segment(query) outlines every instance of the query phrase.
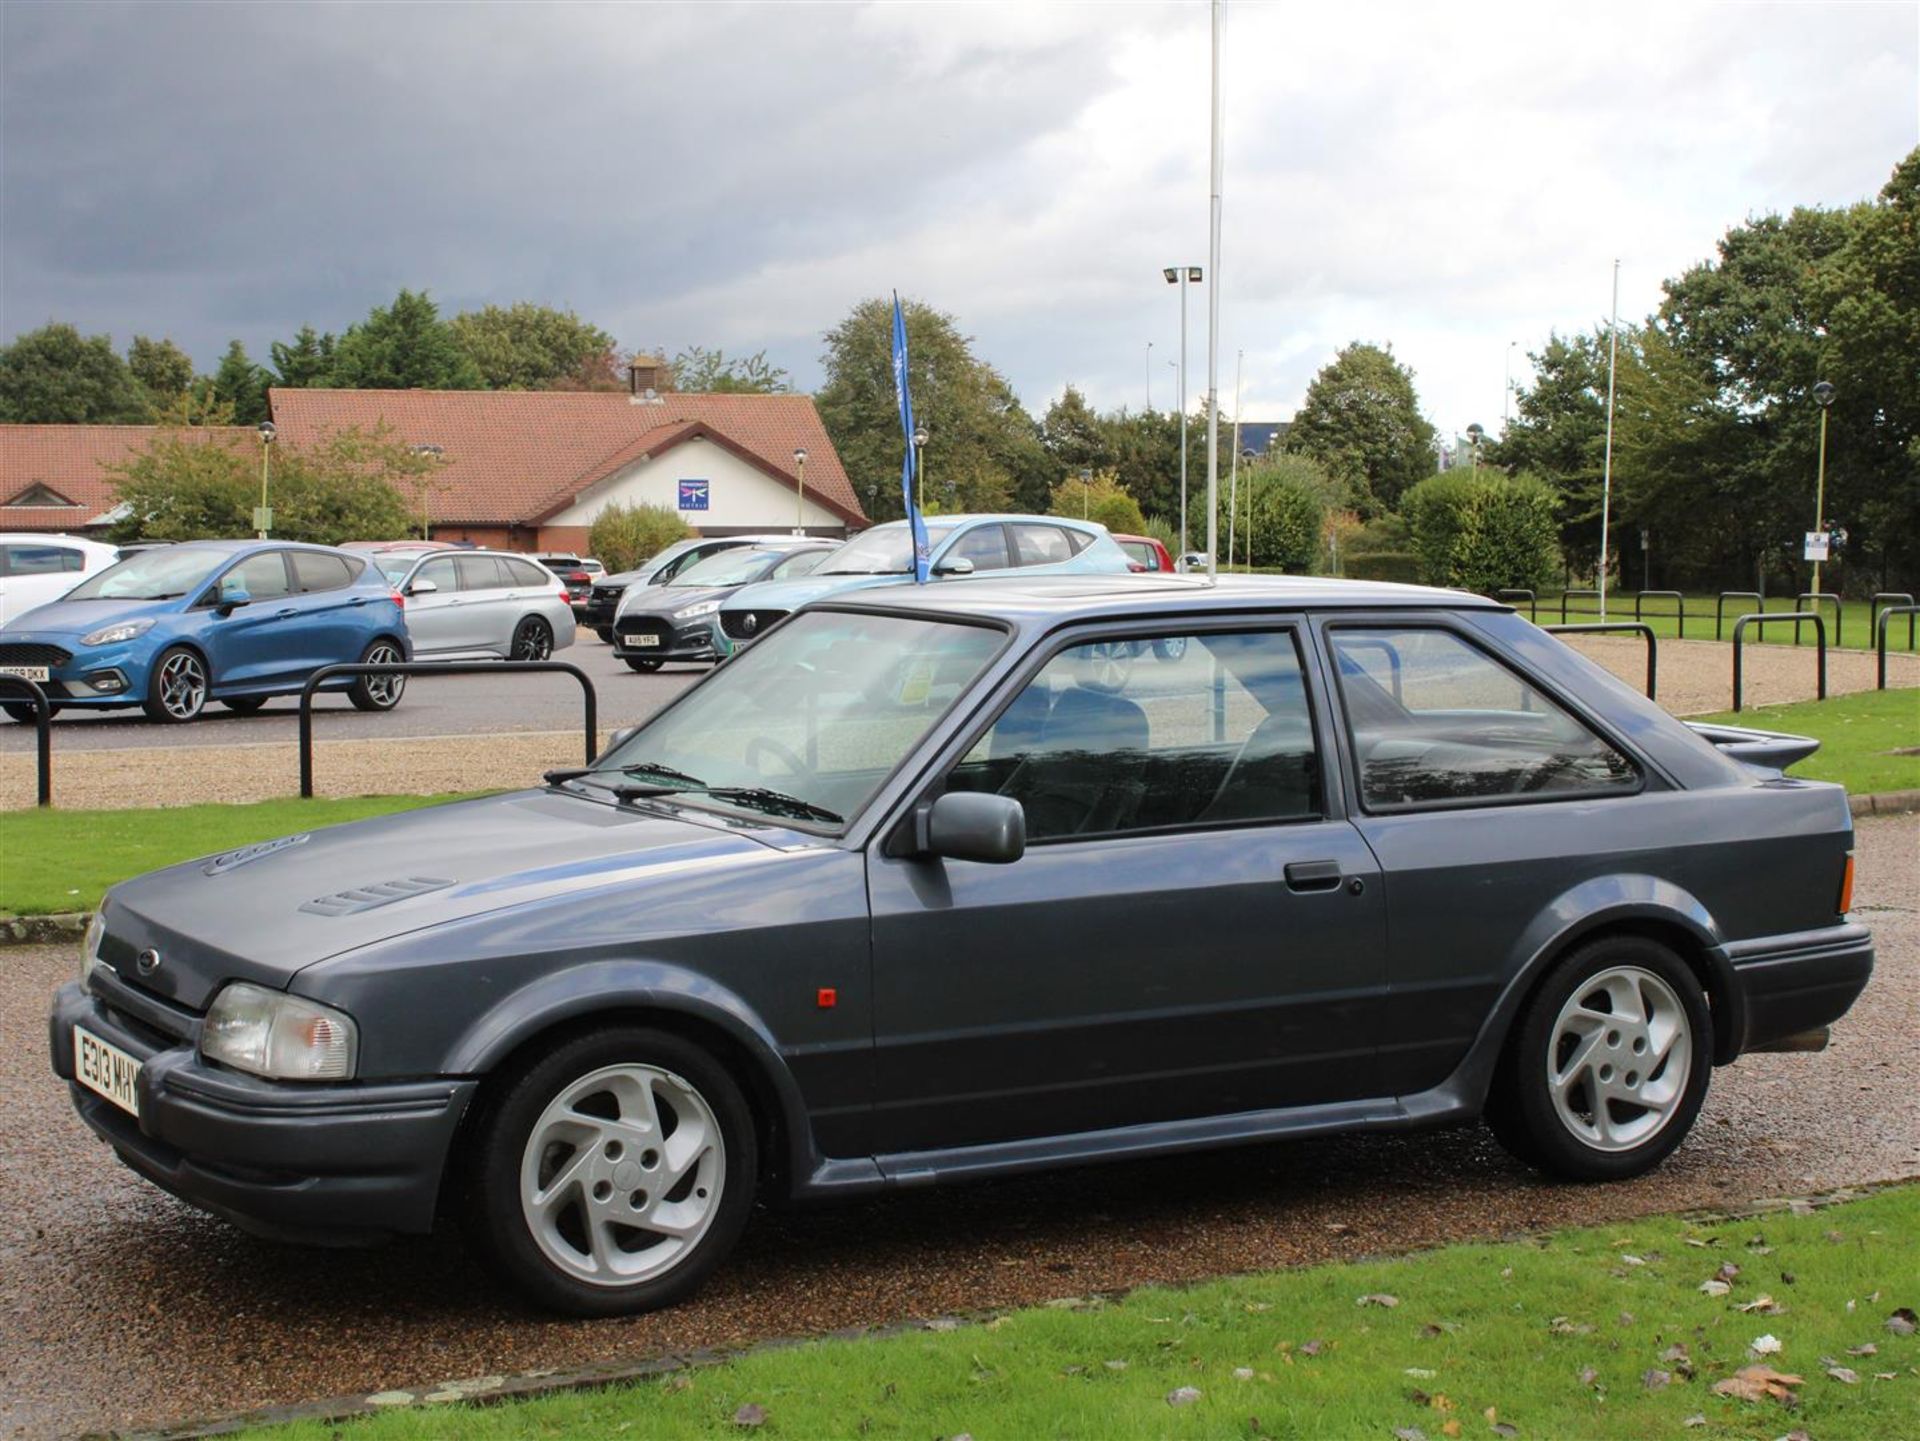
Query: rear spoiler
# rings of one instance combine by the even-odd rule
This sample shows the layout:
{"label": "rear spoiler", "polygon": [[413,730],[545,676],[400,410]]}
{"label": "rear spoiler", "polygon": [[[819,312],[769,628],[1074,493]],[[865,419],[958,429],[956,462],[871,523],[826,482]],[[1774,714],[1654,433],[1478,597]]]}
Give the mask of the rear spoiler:
{"label": "rear spoiler", "polygon": [[1821,744],[1819,740],[1803,736],[1747,728],[1690,721],[1686,723],[1690,729],[1731,758],[1750,764],[1782,771],[1816,752]]}

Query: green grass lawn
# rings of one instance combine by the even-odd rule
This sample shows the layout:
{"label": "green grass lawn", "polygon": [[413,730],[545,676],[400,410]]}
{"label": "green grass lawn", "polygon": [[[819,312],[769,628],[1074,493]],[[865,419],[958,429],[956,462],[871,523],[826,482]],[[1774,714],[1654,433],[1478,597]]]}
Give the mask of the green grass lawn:
{"label": "green grass lawn", "polygon": [[[262,1433],[271,1441],[403,1441],[407,1438],[813,1437],[1024,1438],[1294,1437],[1773,1438],[1798,1429],[1821,1441],[1920,1436],[1920,1338],[1888,1328],[1889,1316],[1920,1303],[1920,1190],[1908,1186],[1818,1211],[1721,1222],[1658,1218],[1505,1244],[1456,1246],[1395,1260],[1315,1267],[1220,1281],[1184,1290],[1143,1290],[1115,1303],[1090,1297],[945,1330],[772,1349],[654,1381],[483,1407],[444,1405],[388,1412],[355,1424],[303,1423]],[[1761,1360],[1798,1381],[1782,1384],[1795,1403],[1717,1395],[1712,1387]],[[1732,1269],[1726,1294],[1706,1294],[1701,1284]]]}
{"label": "green grass lawn", "polygon": [[1790,774],[1807,779],[1837,781],[1855,795],[1920,787],[1920,754],[1895,755],[1895,750],[1920,750],[1920,690],[1910,688],[1863,693],[1826,700],[1750,708],[1737,714],[1730,712],[1692,719],[1807,735],[1822,740],[1820,751],[1791,768]]}
{"label": "green grass lawn", "polygon": [[93,910],[106,889],[119,881],[172,863],[295,832],[431,804],[453,797],[378,796],[347,799],[288,799],[241,805],[212,804],[172,808],[109,810],[26,810],[0,813],[0,914],[28,915]]}
{"label": "green grass lawn", "polygon": [[[1874,638],[1867,601],[1843,601],[1838,639],[1846,649],[1872,650]],[[1686,639],[1715,639],[1715,596],[1686,596]],[[1673,599],[1660,597],[1646,600],[1640,618],[1661,638],[1676,637],[1680,630]],[[1794,624],[1774,622],[1761,626],[1748,626],[1745,641],[1792,645],[1795,633]],[[1565,623],[1592,623],[1600,620],[1596,598],[1575,596],[1570,602]],[[1728,600],[1720,640],[1731,641],[1735,619],[1763,607],[1750,600]],[[1608,593],[1607,621],[1634,621],[1634,595]],[[1542,625],[1561,623],[1558,593],[1539,597],[1536,619]],[[1898,617],[1889,625],[1888,646],[1890,654],[1908,650],[1907,617]],[[1832,603],[1821,602],[1818,609],[1826,621],[1830,647],[1837,643]],[[1786,612],[1795,609],[1791,597],[1774,596],[1763,606],[1766,612]],[[1815,636],[1811,623],[1801,626],[1802,644],[1812,648]],[[1523,615],[1529,613],[1525,601],[1513,602]]]}

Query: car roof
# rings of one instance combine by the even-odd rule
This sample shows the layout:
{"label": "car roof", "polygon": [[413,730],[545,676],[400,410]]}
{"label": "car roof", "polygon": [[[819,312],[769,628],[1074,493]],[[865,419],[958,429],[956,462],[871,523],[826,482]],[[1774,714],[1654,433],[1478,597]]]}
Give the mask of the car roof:
{"label": "car roof", "polygon": [[[1107,528],[1100,523],[1073,517],[1030,513],[989,512],[928,515],[921,517],[928,527],[954,527],[992,522],[1021,522],[1060,525],[1091,533],[1107,533]],[[868,528],[868,532],[881,529],[897,529],[909,524],[904,518],[879,523]]]}
{"label": "car roof", "polygon": [[1275,609],[1355,609],[1401,607],[1506,610],[1505,604],[1465,592],[1398,583],[1301,576],[1223,576],[1212,584],[1203,576],[1075,575],[979,578],[928,585],[899,584],[873,588],[818,602],[823,607],[904,609],[1015,620],[1064,621],[1081,617],[1150,616],[1169,611],[1236,611],[1253,607]]}

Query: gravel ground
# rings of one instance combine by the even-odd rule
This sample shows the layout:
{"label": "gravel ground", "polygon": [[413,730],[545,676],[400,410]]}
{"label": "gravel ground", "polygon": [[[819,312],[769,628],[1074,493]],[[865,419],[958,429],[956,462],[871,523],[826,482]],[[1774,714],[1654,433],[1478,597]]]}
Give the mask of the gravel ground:
{"label": "gravel ground", "polygon": [[[1683,716],[1719,713],[1732,708],[1731,645],[1709,641],[1661,639],[1658,644],[1657,698],[1668,712]],[[1745,708],[1810,700],[1817,695],[1816,654],[1811,642],[1804,648],[1754,644],[1743,647],[1744,701]],[[1638,636],[1571,636],[1560,638],[1639,690],[1645,688],[1645,644]],[[1834,696],[1874,689],[1876,680],[1875,658],[1871,653],[1828,651],[1828,694]],[[1920,686],[1920,655],[1888,655],[1888,685],[1895,687]]]}
{"label": "gravel ground", "polygon": [[1719,1072],[1695,1135],[1656,1175],[1608,1188],[1549,1184],[1506,1157],[1479,1127],[1416,1135],[1333,1138],[876,1199],[835,1208],[757,1216],[737,1254],[697,1299],[668,1313],[614,1322],[557,1322],[520,1311],[493,1287],[453,1235],[369,1252],[315,1252],[264,1244],[190,1210],[126,1172],[80,1125],[43,1062],[45,999],[72,966],[66,947],[0,950],[0,1133],[9,1138],[0,1180],[0,1435],[54,1435],[489,1374],[643,1357],[686,1348],[1026,1303],[1098,1290],[1372,1254],[1456,1239],[1611,1220],[1920,1174],[1920,1093],[1913,1085],[1920,1028],[1920,815],[1861,822],[1858,906],[1878,934],[1879,970],[1824,1055],[1757,1055]]}

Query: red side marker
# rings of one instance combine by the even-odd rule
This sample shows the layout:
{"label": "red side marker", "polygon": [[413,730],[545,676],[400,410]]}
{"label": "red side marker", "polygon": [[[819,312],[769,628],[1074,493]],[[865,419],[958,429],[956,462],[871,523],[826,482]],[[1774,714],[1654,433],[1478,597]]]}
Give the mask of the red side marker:
{"label": "red side marker", "polygon": [[823,987],[817,990],[816,997],[817,1007],[821,1009],[831,1009],[837,1005],[837,988]]}

